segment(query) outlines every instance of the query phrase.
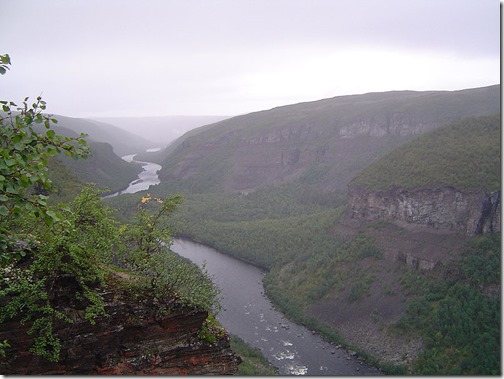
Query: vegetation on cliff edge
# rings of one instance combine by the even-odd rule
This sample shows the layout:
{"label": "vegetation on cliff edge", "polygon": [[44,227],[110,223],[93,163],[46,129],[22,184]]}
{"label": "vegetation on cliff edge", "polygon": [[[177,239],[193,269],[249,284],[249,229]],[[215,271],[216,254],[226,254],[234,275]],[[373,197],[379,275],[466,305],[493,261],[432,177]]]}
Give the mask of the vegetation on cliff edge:
{"label": "vegetation on cliff edge", "polygon": [[[207,274],[185,259],[180,258],[170,251],[171,233],[168,218],[183,199],[178,195],[161,198],[137,197],[135,216],[128,224],[121,224],[114,218],[114,211],[102,202],[100,196],[102,192],[92,185],[86,187],[69,203],[52,204],[48,202],[51,186],[48,172],[50,159],[62,151],[74,159],[89,154],[89,149],[83,135],[76,137],[59,136],[50,126],[58,121],[43,113],[46,103],[39,97],[31,106],[26,97],[20,107],[11,101],[0,101],[4,114],[0,119],[0,324],[13,319],[27,325],[28,334],[32,334],[33,342],[31,352],[52,361],[59,361],[62,342],[53,328],[58,321],[72,323],[76,321],[95,323],[98,318],[106,315],[102,293],[107,287],[108,273],[127,268],[132,288],[140,288],[152,299],[158,302],[158,312],[164,312],[173,301],[188,307],[211,311],[218,310],[217,291]],[[16,354],[16,345],[2,339],[0,343],[0,364],[8,364],[12,354]],[[0,55],[0,73],[5,73],[10,63],[9,55]],[[216,329],[207,329],[207,337]],[[171,299],[167,304],[162,301],[167,298]]]}

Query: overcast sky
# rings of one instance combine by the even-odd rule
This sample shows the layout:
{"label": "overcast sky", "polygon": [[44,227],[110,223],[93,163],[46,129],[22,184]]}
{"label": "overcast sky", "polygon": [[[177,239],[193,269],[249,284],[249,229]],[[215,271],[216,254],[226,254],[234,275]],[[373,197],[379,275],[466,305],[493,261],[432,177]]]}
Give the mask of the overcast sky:
{"label": "overcast sky", "polygon": [[51,113],[77,117],[187,115],[236,115],[284,105],[342,95],[391,90],[451,90],[485,86],[500,83],[500,2],[496,0],[1,0],[1,53],[11,54],[12,69],[0,79],[0,99],[19,101],[26,96],[35,97],[42,94]]}

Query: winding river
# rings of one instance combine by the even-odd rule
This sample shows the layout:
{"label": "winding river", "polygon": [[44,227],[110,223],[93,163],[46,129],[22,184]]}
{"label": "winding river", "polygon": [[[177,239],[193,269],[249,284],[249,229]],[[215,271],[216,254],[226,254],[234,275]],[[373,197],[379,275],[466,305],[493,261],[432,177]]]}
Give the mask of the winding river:
{"label": "winding river", "polygon": [[259,348],[272,365],[278,368],[280,375],[380,375],[379,370],[360,361],[349,352],[324,340],[305,327],[291,322],[281,313],[275,310],[264,293],[262,282],[264,272],[249,264],[226,255],[206,246],[182,239],[175,239],[171,249],[178,254],[189,259],[201,267],[205,263],[206,270],[213,278],[214,283],[221,289],[221,304],[223,309],[216,317],[226,330],[238,336],[253,347]]}
{"label": "winding river", "polygon": [[[256,267],[226,255],[206,246],[182,239],[175,239],[171,249],[176,253],[191,260],[200,267],[205,266],[207,271],[221,291],[221,302],[223,309],[216,317],[226,330],[238,336],[248,344],[261,350],[264,356],[278,369],[281,375],[381,375],[379,370],[362,362],[353,354],[340,347],[326,341],[305,327],[291,322],[281,313],[275,310],[265,294],[262,282],[264,272]],[[159,183],[157,172],[161,166],[148,162],[142,162],[144,171],[139,174],[139,179],[132,182],[127,189],[108,196],[116,196],[122,193],[132,193],[147,189],[152,185]],[[130,161],[134,159],[134,155],[122,157]]]}
{"label": "winding river", "polygon": [[[134,193],[140,191],[147,190],[151,185],[155,185],[160,183],[157,172],[162,167],[158,164],[150,162],[138,161],[133,158],[137,155],[132,153],[131,155],[122,156],[122,159],[128,162],[136,162],[142,164],[143,171],[138,174],[138,179],[132,181],[126,189],[104,196],[106,198],[117,196],[121,194]],[[153,148],[146,151],[148,152],[152,152],[160,150],[160,148]]]}

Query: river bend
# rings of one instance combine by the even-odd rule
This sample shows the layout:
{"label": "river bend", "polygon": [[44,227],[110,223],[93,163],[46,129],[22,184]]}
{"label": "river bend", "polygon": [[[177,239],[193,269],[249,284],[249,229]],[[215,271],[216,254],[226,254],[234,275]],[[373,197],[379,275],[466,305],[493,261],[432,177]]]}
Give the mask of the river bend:
{"label": "river bend", "polygon": [[[347,351],[327,342],[303,326],[291,322],[281,313],[275,310],[265,294],[262,282],[264,272],[256,267],[219,252],[206,246],[182,239],[176,239],[171,248],[176,253],[191,260],[201,268],[204,264],[213,281],[221,290],[221,302],[223,309],[216,317],[227,331],[238,336],[248,344],[259,349],[272,365],[278,368],[280,375],[381,375],[379,370],[360,361]],[[151,186],[159,183],[157,172],[162,166],[149,162],[140,162],[144,168],[135,181],[131,182],[127,189],[106,196],[110,197],[125,193],[133,193],[147,189]],[[122,157],[125,161],[133,161],[135,154]]]}
{"label": "river bend", "polygon": [[216,318],[230,333],[238,336],[251,346],[259,348],[272,365],[278,368],[281,375],[381,375],[379,370],[362,362],[345,350],[327,342],[305,327],[291,322],[281,313],[275,310],[264,293],[262,281],[264,274],[260,269],[203,245],[183,239],[175,239],[171,249],[178,254],[189,259],[201,267],[205,264],[207,271],[213,278],[214,283],[221,289],[221,304],[223,309]]}

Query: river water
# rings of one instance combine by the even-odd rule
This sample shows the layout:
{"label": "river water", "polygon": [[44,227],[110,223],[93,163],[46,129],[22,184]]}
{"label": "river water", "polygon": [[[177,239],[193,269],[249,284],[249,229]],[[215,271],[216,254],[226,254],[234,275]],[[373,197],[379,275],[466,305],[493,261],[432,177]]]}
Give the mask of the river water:
{"label": "river water", "polygon": [[[138,179],[132,181],[126,189],[104,196],[106,198],[117,196],[121,194],[135,193],[136,192],[146,190],[152,185],[155,185],[160,183],[157,172],[161,167],[159,164],[134,160],[136,154],[132,154],[121,157],[122,159],[128,162],[134,161],[142,165],[143,171],[138,174]],[[153,148],[146,151],[153,152],[159,150],[161,148]]]}
{"label": "river water", "polygon": [[260,349],[271,364],[278,368],[280,375],[381,375],[379,370],[363,363],[347,351],[325,341],[305,327],[291,322],[281,313],[275,310],[264,293],[262,282],[264,272],[249,264],[226,255],[206,246],[182,239],[175,239],[171,249],[178,254],[189,259],[201,267],[205,264],[207,272],[213,277],[213,281],[221,290],[221,303],[224,309],[218,314],[217,319],[230,333],[238,336],[250,345]]}
{"label": "river water", "polygon": [[[199,266],[205,265],[214,282],[221,290],[221,302],[223,309],[216,317],[227,331],[238,336],[251,346],[259,348],[272,365],[278,368],[281,375],[360,375],[381,375],[379,370],[360,361],[347,351],[325,341],[318,335],[313,333],[305,327],[296,324],[286,319],[284,315],[274,309],[271,303],[265,295],[262,283],[264,272],[256,267],[226,255],[206,246],[182,239],[176,239],[171,248],[176,253],[192,261]],[[138,162],[144,167],[138,179],[130,183],[127,189],[111,194],[106,197],[116,196],[125,193],[133,193],[147,189],[151,186],[159,183],[157,172],[162,166],[149,162]],[[125,161],[133,161],[135,154],[122,157]]]}

